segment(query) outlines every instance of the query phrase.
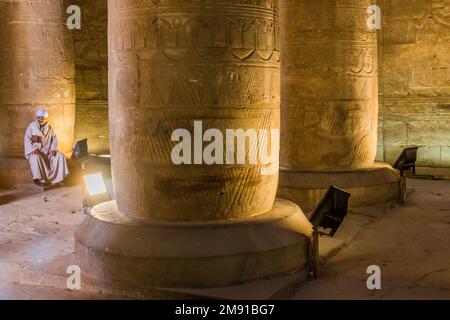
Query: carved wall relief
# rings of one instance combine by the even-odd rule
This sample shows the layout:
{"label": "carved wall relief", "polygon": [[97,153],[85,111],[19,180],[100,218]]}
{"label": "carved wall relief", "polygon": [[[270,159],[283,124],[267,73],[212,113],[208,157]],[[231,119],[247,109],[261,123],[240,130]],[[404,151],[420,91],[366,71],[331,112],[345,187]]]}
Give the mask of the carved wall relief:
{"label": "carved wall relief", "polygon": [[107,36],[107,0],[77,0],[70,3],[75,4],[81,8],[82,18],[81,22],[82,26],[80,30],[71,31],[74,40],[75,54],[75,67],[76,75],[75,79],[76,87],[76,115],[75,136],[77,140],[87,138],[90,152],[98,154],[101,153],[109,153],[109,134],[108,111],[108,59]]}
{"label": "carved wall relief", "polygon": [[450,166],[450,160],[450,10],[450,1],[446,0],[419,1],[415,2],[400,0],[394,1],[383,1],[384,22],[380,42],[381,55],[380,100],[382,129],[382,157],[389,162],[394,162],[404,147],[410,145],[417,145],[422,146],[419,150],[419,164],[427,166]]}

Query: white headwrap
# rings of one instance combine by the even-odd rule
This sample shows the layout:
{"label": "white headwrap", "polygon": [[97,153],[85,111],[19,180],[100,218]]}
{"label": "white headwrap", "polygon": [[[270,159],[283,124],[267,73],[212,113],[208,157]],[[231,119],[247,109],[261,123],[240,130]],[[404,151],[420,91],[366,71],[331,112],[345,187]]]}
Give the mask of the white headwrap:
{"label": "white headwrap", "polygon": [[39,108],[36,113],[36,117],[43,117],[47,118],[48,116],[48,112],[43,108]]}

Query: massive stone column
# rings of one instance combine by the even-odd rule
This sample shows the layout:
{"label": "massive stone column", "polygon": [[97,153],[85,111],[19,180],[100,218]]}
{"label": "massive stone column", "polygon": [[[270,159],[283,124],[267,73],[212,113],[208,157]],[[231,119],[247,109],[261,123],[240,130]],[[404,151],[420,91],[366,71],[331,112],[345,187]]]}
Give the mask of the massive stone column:
{"label": "massive stone column", "polygon": [[[76,256],[84,272],[97,280],[141,287],[189,287],[198,288],[227,286],[274,276],[301,269],[304,265],[306,239],[302,234],[310,235],[311,226],[297,206],[290,202],[275,199],[278,181],[279,115],[279,86],[280,76],[278,34],[278,11],[275,1],[246,2],[214,0],[192,1],[141,1],[109,0],[109,64],[110,120],[112,168],[117,200],[96,206],[76,234]],[[245,161],[237,162],[242,144],[234,136],[228,141],[227,129],[268,133],[251,146],[251,134],[241,142],[248,143],[244,149]],[[250,160],[263,144],[276,155],[271,161],[254,163]],[[185,158],[182,165],[174,157],[174,152],[181,143],[187,143],[187,148],[175,154]],[[211,163],[204,157],[209,153],[215,160]],[[184,139],[179,139],[178,133],[184,133]],[[214,145],[215,152],[207,152]],[[268,138],[274,132],[274,138]]]}
{"label": "massive stone column", "polygon": [[34,120],[36,110],[38,105],[45,105],[50,114],[49,121],[55,127],[58,134],[60,151],[69,154],[73,146],[75,102],[74,96],[72,50],[65,33],[64,15],[65,11],[61,0],[24,1],[26,0],[10,1],[0,0],[0,113],[0,184],[9,184],[23,180],[31,180],[31,175],[28,171],[28,165],[24,159],[23,136],[28,123]]}
{"label": "massive stone column", "polygon": [[374,163],[377,147],[378,89],[377,56],[377,37],[376,30],[370,30],[367,25],[368,17],[367,11],[373,0],[320,1],[283,0],[281,4],[282,30],[282,69],[281,100],[282,120],[281,167],[279,195],[300,204],[304,210],[311,210],[316,206],[326,189],[332,184],[345,189],[352,194],[350,204],[354,206],[376,203],[396,198],[399,191],[399,176],[389,165]]}

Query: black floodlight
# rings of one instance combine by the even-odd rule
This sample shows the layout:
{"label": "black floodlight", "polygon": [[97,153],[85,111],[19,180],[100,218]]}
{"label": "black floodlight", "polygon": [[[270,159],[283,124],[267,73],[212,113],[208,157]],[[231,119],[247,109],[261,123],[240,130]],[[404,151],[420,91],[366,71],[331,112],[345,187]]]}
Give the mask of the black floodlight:
{"label": "black floodlight", "polygon": [[88,159],[89,154],[88,151],[88,142],[87,138],[82,140],[78,141],[75,146],[71,157],[72,160],[75,160],[82,164],[85,163]]}
{"label": "black floodlight", "polygon": [[318,232],[319,228],[326,229],[330,229],[329,233],[325,233],[331,237],[333,237],[342,223],[348,211],[348,202],[350,194],[334,186],[331,186],[322,198],[318,206],[314,212],[310,220],[313,225],[314,229]]}
{"label": "black floodlight", "polygon": [[402,177],[404,176],[404,171],[412,169],[412,172],[415,176],[416,170],[416,164],[417,158],[418,146],[413,146],[415,147],[408,147],[404,149],[403,150],[396,162],[395,161],[394,168],[395,168],[399,170]]}

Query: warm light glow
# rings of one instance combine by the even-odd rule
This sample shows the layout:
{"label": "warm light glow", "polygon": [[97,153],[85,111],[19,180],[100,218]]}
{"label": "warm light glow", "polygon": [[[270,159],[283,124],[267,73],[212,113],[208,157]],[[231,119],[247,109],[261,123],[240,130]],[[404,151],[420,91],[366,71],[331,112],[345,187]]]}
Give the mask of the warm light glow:
{"label": "warm light glow", "polygon": [[94,196],[102,194],[107,192],[106,186],[101,173],[97,173],[93,174],[84,176],[84,179],[87,190],[90,196]]}

